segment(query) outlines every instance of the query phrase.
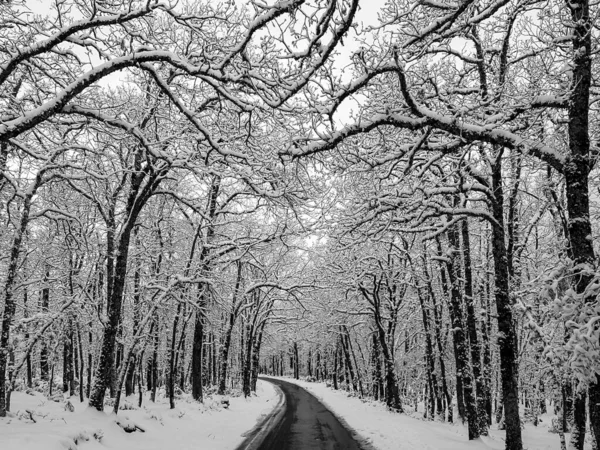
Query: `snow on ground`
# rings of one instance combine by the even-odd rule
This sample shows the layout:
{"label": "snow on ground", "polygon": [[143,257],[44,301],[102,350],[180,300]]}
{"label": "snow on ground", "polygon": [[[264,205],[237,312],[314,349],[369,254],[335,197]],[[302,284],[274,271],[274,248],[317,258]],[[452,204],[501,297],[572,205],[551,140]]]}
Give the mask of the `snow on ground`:
{"label": "snow on ground", "polygon": [[[53,402],[37,392],[32,395],[14,391],[12,399],[13,417],[0,418],[0,450],[163,450],[167,449],[188,450],[209,450],[234,449],[243,441],[245,433],[254,427],[259,419],[270,412],[278,400],[278,395],[272,384],[260,380],[257,385],[257,396],[246,399],[239,397],[225,397],[230,400],[229,408],[223,408],[221,396],[213,395],[201,404],[186,397],[176,400],[176,409],[170,410],[167,399],[160,395],[155,404],[145,398],[141,409],[119,411],[117,416],[96,411],[79,402],[76,396],[69,400],[75,408],[74,412],[65,411],[65,402]],[[145,432],[126,433],[114,420],[133,423],[143,428]],[[137,405],[137,397],[123,400],[129,405]],[[113,409],[107,406],[104,410],[108,412]]]}
{"label": "snow on ground", "polygon": [[[492,425],[489,436],[468,442],[466,426],[422,420],[422,412],[409,414],[400,414],[389,412],[381,402],[365,401],[349,395],[344,391],[336,391],[322,383],[315,383],[281,377],[274,377],[299,385],[314,395],[339,418],[377,450],[497,450],[504,450],[504,431],[497,430],[496,425]],[[551,422],[551,415],[542,416],[543,422],[537,427],[526,423],[523,433],[524,447],[528,450],[560,450],[559,435],[548,432],[548,427]],[[589,442],[585,448],[591,449]],[[570,436],[566,434],[567,443]]]}

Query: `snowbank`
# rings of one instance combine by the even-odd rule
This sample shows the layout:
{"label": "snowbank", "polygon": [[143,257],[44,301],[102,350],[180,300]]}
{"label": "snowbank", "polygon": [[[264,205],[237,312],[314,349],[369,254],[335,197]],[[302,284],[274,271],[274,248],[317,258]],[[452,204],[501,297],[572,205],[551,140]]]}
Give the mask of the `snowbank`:
{"label": "snowbank", "polygon": [[[286,378],[274,377],[299,385],[314,395],[339,418],[357,433],[366,442],[378,450],[460,450],[464,449],[477,450],[504,450],[504,431],[497,430],[493,424],[489,436],[468,442],[466,426],[427,421],[419,418],[421,414],[400,414],[389,412],[381,402],[364,401],[356,397],[351,397],[344,391],[336,391],[322,383],[316,383]],[[530,450],[560,450],[559,435],[548,432],[551,416],[545,416],[538,427],[526,423],[523,433],[524,447]],[[585,449],[591,449],[591,445],[587,442]],[[568,443],[569,435],[565,435]]]}
{"label": "snowbank", "polygon": [[[54,402],[37,393],[27,394],[20,392],[12,393],[12,416],[0,419],[0,449],[5,450],[152,450],[176,449],[181,450],[210,450],[233,449],[243,441],[243,434],[254,427],[257,421],[270,412],[278,400],[278,394],[270,383],[259,381],[257,385],[257,396],[246,399],[242,397],[227,397],[230,401],[228,409],[223,407],[221,396],[213,396],[201,404],[193,401],[186,397],[179,399],[175,409],[169,410],[168,399],[160,397],[156,404],[145,399],[143,408],[137,410],[135,398],[124,399],[128,406],[136,409],[120,411],[117,416],[99,412],[89,408],[75,397],[70,399],[76,411],[66,411],[64,402]],[[127,433],[117,424],[116,419],[123,424],[128,423],[140,426],[145,432]],[[107,406],[106,411],[112,410]]]}

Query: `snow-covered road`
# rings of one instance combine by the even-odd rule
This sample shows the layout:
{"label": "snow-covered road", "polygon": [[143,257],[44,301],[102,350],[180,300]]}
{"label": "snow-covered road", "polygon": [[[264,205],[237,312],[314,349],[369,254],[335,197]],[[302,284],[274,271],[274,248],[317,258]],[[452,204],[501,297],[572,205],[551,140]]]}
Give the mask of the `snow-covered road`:
{"label": "snow-covered road", "polygon": [[[315,383],[285,378],[279,378],[302,387],[314,395],[346,425],[358,434],[360,443],[378,450],[504,450],[504,431],[498,430],[496,424],[492,425],[490,435],[473,441],[468,441],[466,427],[462,425],[427,421],[421,418],[422,413],[402,414],[392,413],[380,402],[364,401],[341,390],[336,391],[322,383]],[[546,414],[538,427],[526,423],[523,433],[524,447],[530,450],[560,450],[559,435],[547,432],[551,417]],[[586,443],[586,450],[591,449],[591,445]]]}
{"label": "snow-covered road", "polygon": [[272,378],[262,378],[277,385],[285,395],[285,413],[280,424],[268,433],[259,450],[361,450],[351,433],[342,425],[335,415],[330,412],[323,404],[307,391],[295,384]]}

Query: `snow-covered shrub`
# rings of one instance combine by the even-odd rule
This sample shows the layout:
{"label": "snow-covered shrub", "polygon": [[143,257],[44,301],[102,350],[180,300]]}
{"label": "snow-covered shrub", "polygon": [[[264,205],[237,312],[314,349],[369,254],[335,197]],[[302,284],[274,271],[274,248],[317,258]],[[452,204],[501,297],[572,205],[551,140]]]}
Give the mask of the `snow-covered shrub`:
{"label": "snow-covered shrub", "polygon": [[33,410],[28,409],[24,411],[19,411],[17,416],[19,420],[27,420],[36,423],[37,421],[35,418],[37,412]]}
{"label": "snow-covered shrub", "polygon": [[28,389],[23,379],[21,379],[19,378],[14,381],[14,385],[12,390],[16,392],[22,392]]}
{"label": "snow-covered shrub", "polygon": [[127,433],[131,433],[139,431],[141,432],[145,432],[145,429],[140,426],[126,416],[120,416],[115,419],[115,423],[120,427]]}
{"label": "snow-covered shrub", "polygon": [[562,418],[557,416],[553,416],[551,420],[551,424],[549,428],[548,427],[548,432],[553,433],[560,433],[562,430]]}
{"label": "snow-covered shrub", "polygon": [[[581,382],[586,384],[596,378],[600,371],[600,273],[588,265],[573,266],[572,262],[568,261],[565,266],[557,268],[546,281],[546,285],[543,294],[551,302],[552,312],[564,325],[567,341],[560,339],[547,343],[543,354],[558,367],[563,367]],[[577,293],[572,285],[562,290],[560,284],[566,280],[575,280],[579,276],[589,276],[591,280],[583,293]]]}
{"label": "snow-covered shrub", "polygon": [[241,389],[230,389],[232,390],[228,391],[229,396],[234,397],[232,398],[240,397],[244,394],[243,393]]}
{"label": "snow-covered shrub", "polygon": [[49,382],[41,379],[34,379],[33,382],[33,388],[36,392],[43,393],[47,393],[49,390]]}
{"label": "snow-covered shrub", "polygon": [[146,409],[146,417],[149,419],[157,421],[160,424],[164,426],[163,420],[159,413],[155,411],[153,411]]}
{"label": "snow-covered shrub", "polygon": [[60,392],[55,392],[51,395],[53,396],[48,396],[49,401],[50,400],[58,403],[63,401],[64,399],[63,394]]}
{"label": "snow-covered shrub", "polygon": [[210,385],[205,388],[205,394],[206,396],[210,396],[216,394],[218,390],[218,387],[215,385]]}
{"label": "snow-covered shrub", "polygon": [[135,405],[128,401],[122,401],[119,406],[119,410],[138,410],[139,408]]}
{"label": "snow-covered shrub", "polygon": [[[72,440],[75,445],[76,446],[84,442],[87,442],[93,439],[99,442],[102,440],[104,434],[101,429],[91,430],[84,429],[79,431],[75,432],[69,436]],[[77,447],[74,448],[77,449]]]}
{"label": "snow-covered shrub", "polygon": [[25,389],[24,393],[31,396],[35,396],[36,392],[34,389],[28,388],[26,389]]}

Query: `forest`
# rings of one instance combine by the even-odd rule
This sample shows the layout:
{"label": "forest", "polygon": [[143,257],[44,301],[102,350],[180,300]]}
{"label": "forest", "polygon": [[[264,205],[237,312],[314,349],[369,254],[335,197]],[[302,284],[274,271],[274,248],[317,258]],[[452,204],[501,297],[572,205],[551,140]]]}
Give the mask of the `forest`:
{"label": "forest", "polygon": [[469,441],[502,429],[507,450],[524,450],[522,431],[550,413],[557,449],[600,449],[600,222],[598,45],[600,5],[588,0],[77,0],[3,0],[0,7],[0,421],[11,416],[13,395],[31,390],[117,414],[127,397],[139,407],[162,398],[174,409],[184,394],[201,403],[207,397],[239,391],[244,398],[255,394],[259,374],[321,382],[350,396],[381,403],[397,416],[415,412],[425,421],[465,424]]}

